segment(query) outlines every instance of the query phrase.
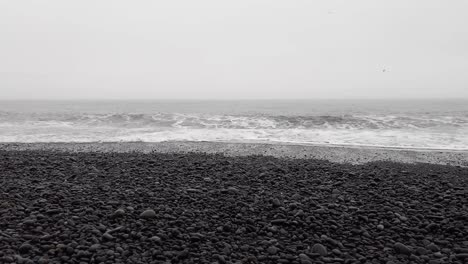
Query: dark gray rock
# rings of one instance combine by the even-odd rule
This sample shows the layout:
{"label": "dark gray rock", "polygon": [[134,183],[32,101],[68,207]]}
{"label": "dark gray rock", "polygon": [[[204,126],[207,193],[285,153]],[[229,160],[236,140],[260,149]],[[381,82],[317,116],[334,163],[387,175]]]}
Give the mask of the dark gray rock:
{"label": "dark gray rock", "polygon": [[327,250],[325,246],[319,243],[315,243],[317,244],[314,244],[312,248],[311,247],[311,251],[314,253],[317,253],[321,255],[321,256],[325,256],[329,254],[328,253]]}
{"label": "dark gray rock", "polygon": [[31,244],[27,243],[23,243],[19,248],[19,252],[23,254],[27,253],[33,249],[33,246]]}
{"label": "dark gray rock", "polygon": [[299,259],[299,262],[302,264],[311,264],[313,263],[310,257],[303,253],[302,253],[298,255]]}
{"label": "dark gray rock", "polygon": [[102,237],[103,237],[103,239],[109,240],[113,240],[114,239],[114,235],[113,237],[109,232],[105,232],[107,233],[104,233]]}
{"label": "dark gray rock", "polygon": [[112,215],[113,218],[121,217],[125,215],[125,210],[120,208],[121,209],[117,209]]}
{"label": "dark gray rock", "polygon": [[267,252],[272,255],[276,255],[277,254],[279,250],[278,248],[274,246],[271,246],[267,248]]}
{"label": "dark gray rock", "polygon": [[275,198],[271,200],[271,201],[273,205],[273,206],[278,207],[282,206],[281,205],[281,203],[279,199]]}
{"label": "dark gray rock", "polygon": [[101,246],[100,244],[94,244],[89,247],[89,251],[94,252],[98,250]]}
{"label": "dark gray rock", "polygon": [[146,210],[140,214],[140,218],[147,219],[149,219],[156,218],[156,214],[154,210],[150,209]]}
{"label": "dark gray rock", "polygon": [[397,253],[402,254],[410,255],[412,252],[412,250],[407,246],[402,243],[398,242],[394,244],[394,249]]}
{"label": "dark gray rock", "polygon": [[153,236],[149,239],[152,241],[156,243],[161,243],[162,239],[158,236]]}
{"label": "dark gray rock", "polygon": [[436,245],[434,243],[430,243],[430,244],[426,246],[427,249],[432,251],[435,252],[440,251],[440,248]]}

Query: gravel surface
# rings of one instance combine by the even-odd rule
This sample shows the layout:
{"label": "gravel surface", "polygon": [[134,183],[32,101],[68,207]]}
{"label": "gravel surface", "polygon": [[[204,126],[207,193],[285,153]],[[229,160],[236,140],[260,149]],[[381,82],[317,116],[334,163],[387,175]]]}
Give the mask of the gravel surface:
{"label": "gravel surface", "polygon": [[391,161],[407,163],[427,163],[468,167],[468,151],[413,149],[405,149],[349,146],[329,145],[303,145],[285,144],[245,143],[210,142],[185,142],[164,142],[152,143],[142,142],[96,143],[0,143],[0,150],[54,150],[74,152],[133,152],[135,151],[149,153],[149,152],[170,153],[187,153],[191,152],[204,153],[221,153],[227,156],[238,156],[263,155],[284,158],[302,158],[328,160],[333,162],[359,164],[376,161]]}
{"label": "gravel surface", "polygon": [[266,156],[230,157],[213,154],[118,153],[37,151],[0,151],[0,263],[387,263],[468,263],[468,169],[454,166],[376,162],[359,165],[341,164],[309,159],[280,159]]}

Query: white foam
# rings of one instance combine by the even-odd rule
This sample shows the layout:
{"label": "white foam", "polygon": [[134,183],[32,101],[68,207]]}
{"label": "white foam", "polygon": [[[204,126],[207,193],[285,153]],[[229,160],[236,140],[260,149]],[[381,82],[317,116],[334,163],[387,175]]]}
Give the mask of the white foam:
{"label": "white foam", "polygon": [[468,149],[468,116],[461,115],[456,117],[444,116],[366,115],[324,116],[243,116],[208,114],[157,113],[149,115],[139,114],[106,114],[81,114],[73,116],[61,115],[34,115],[18,118],[7,115],[5,119],[0,121],[0,142],[95,142],[138,141],[151,142],[174,141],[212,141],[235,142],[279,142],[305,144],[326,144],[393,147],[409,148],[460,149]]}
{"label": "white foam", "polygon": [[347,145],[411,148],[454,149],[460,150],[468,148],[468,133],[453,135],[445,133],[413,131],[389,130],[355,130],[319,129],[315,130],[305,129],[206,129],[197,129],[177,128],[156,130],[145,128],[119,129],[111,127],[101,127],[94,129],[79,127],[63,127],[53,130],[45,127],[41,128],[36,127],[20,131],[14,129],[3,129],[0,138],[0,142],[98,142],[136,141],[151,142],[174,141],[212,141],[235,142],[279,142],[305,144],[322,144]]}

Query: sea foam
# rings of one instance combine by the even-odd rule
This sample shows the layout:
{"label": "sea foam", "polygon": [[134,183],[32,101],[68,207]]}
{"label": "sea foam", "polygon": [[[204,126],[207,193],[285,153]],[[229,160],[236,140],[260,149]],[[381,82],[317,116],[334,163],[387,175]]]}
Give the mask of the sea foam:
{"label": "sea foam", "polygon": [[[454,149],[468,149],[468,109],[445,110],[405,111],[371,110],[366,107],[360,106],[353,111],[345,111],[338,106],[334,109],[323,110],[309,110],[304,106],[298,111],[293,103],[286,107],[284,103],[276,111],[274,103],[268,108],[252,104],[242,112],[233,110],[221,111],[214,109],[210,111],[199,111],[202,106],[191,109],[181,103],[160,108],[154,106],[143,108],[139,105],[135,105],[135,109],[125,109],[117,104],[99,108],[85,104],[75,103],[72,109],[59,109],[55,106],[42,105],[38,112],[32,106],[27,112],[15,104],[4,110],[0,104],[0,142],[105,142],[128,141],[158,142],[167,141],[212,141],[235,142],[279,142],[305,144],[331,144],[415,148]],[[289,107],[297,111],[286,111]],[[203,109],[211,109],[209,104]],[[182,111],[177,112],[177,105]]]}

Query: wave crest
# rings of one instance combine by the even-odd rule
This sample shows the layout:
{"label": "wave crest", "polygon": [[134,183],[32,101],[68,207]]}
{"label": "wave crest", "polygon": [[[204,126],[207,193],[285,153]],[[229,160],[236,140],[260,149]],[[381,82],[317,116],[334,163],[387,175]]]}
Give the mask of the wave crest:
{"label": "wave crest", "polygon": [[170,128],[215,129],[219,128],[228,129],[368,129],[372,130],[383,129],[455,129],[468,126],[468,116],[442,116],[376,115],[344,115],[336,116],[330,115],[308,116],[265,116],[261,115],[255,116],[218,115],[196,114],[162,113],[151,114],[133,113],[91,114],[84,113],[80,114],[25,114],[0,112],[0,122],[14,124],[23,123],[62,123],[66,125],[93,126],[110,126],[132,128]]}

